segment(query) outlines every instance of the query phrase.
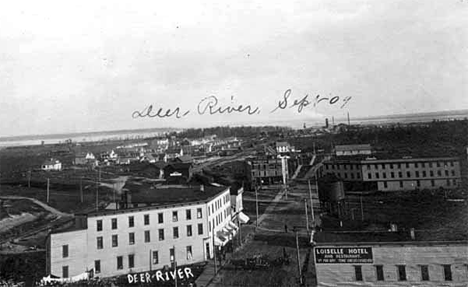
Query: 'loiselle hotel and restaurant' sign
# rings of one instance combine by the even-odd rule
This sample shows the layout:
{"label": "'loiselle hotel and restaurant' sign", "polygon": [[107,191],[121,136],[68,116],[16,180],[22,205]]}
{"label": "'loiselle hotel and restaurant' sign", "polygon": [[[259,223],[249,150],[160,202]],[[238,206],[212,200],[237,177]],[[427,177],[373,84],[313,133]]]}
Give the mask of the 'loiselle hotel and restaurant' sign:
{"label": "'loiselle hotel and restaurant' sign", "polygon": [[373,263],[372,247],[335,247],[331,248],[327,247],[316,247],[314,251],[316,263],[329,264],[335,264],[366,263]]}
{"label": "'loiselle hotel and restaurant' sign", "polygon": [[179,268],[175,270],[166,271],[162,270],[153,271],[130,274],[126,275],[128,285],[129,284],[136,284],[147,283],[164,282],[178,280],[186,280],[190,278],[194,277],[191,268],[187,267],[183,268]]}

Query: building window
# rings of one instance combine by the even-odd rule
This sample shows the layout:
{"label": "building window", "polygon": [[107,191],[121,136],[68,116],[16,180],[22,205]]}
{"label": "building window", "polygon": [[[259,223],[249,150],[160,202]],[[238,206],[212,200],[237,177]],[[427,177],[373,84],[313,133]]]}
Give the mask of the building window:
{"label": "building window", "polygon": [[158,231],[159,235],[159,239],[160,241],[164,240],[164,229],[159,229]]}
{"label": "building window", "polygon": [[387,173],[383,172],[383,176],[384,180],[386,178],[386,174]]}
{"label": "building window", "polygon": [[372,174],[370,173],[368,173],[368,179],[372,179]]}
{"label": "building window", "polygon": [[153,264],[159,264],[159,256],[158,251],[153,251],[152,254],[152,260]]}
{"label": "building window", "polygon": [[457,180],[455,179],[452,180],[454,186],[458,185],[457,184]]}
{"label": "building window", "polygon": [[170,248],[170,261],[173,262],[175,261],[175,252],[174,248]]}
{"label": "building window", "polygon": [[426,175],[426,171],[422,171],[422,176],[425,177],[426,177],[427,173]]}
{"label": "building window", "polygon": [[113,218],[111,221],[111,225],[112,229],[117,229],[117,218]]}
{"label": "building window", "polygon": [[173,222],[177,222],[178,220],[178,212],[177,211],[173,211],[172,216],[172,220]]}
{"label": "building window", "polygon": [[385,181],[383,182],[384,188],[388,188],[387,182]]}
{"label": "building window", "polygon": [[188,237],[192,236],[192,225],[187,225],[187,235]]}
{"label": "building window", "polygon": [[101,267],[100,260],[95,260],[94,263],[94,269],[95,273],[100,273],[101,271]]}
{"label": "building window", "polygon": [[134,268],[134,256],[135,255],[132,254],[128,255],[128,266],[129,264],[128,268]]}
{"label": "building window", "polygon": [[118,256],[117,259],[117,268],[118,270],[123,269],[123,258],[122,256]]}
{"label": "building window", "polygon": [[397,168],[400,169],[401,168],[401,164],[397,164]]}
{"label": "building window", "polygon": [[415,168],[418,168],[418,163],[414,163]]}
{"label": "building window", "polygon": [[200,223],[198,225],[198,235],[202,235],[203,233],[203,225],[204,224]]}
{"label": "building window", "polygon": [[415,175],[418,179],[419,175],[419,171],[416,171],[415,174]]}
{"label": "building window", "polygon": [[197,208],[197,217],[198,219],[202,218],[202,209],[201,208]]}
{"label": "building window", "polygon": [[436,164],[437,167],[440,167],[440,163],[438,161]]}
{"label": "building window", "polygon": [[421,163],[421,167],[424,168],[425,167],[425,163]]}
{"label": "building window", "polygon": [[447,170],[445,170],[445,176],[449,176],[449,171]]}
{"label": "building window", "polygon": [[450,179],[447,179],[446,181],[446,185],[449,186],[451,185],[451,183]]}
{"label": "building window", "polygon": [[97,237],[97,249],[103,249],[103,237]]}
{"label": "building window", "polygon": [[143,232],[145,233],[144,234],[145,242],[150,242],[150,232],[151,231],[147,230]]}
{"label": "building window", "polygon": [[68,266],[62,266],[62,278],[68,278],[69,276],[69,270]]}
{"label": "building window", "polygon": [[398,172],[398,177],[401,178],[402,178],[402,172],[400,172],[402,171]]}
{"label": "building window", "polygon": [[367,169],[370,169],[370,165],[368,163],[367,165]]}
{"label": "building window", "polygon": [[454,166],[454,162],[450,162],[450,166],[453,167]]}
{"label": "building window", "polygon": [[431,186],[435,187],[433,186],[435,186],[435,181],[433,180],[431,180]]}
{"label": "building window", "polygon": [[164,222],[163,213],[158,213],[158,223],[160,223],[160,224]]}
{"label": "building window", "polygon": [[178,227],[173,227],[173,238],[175,239],[179,238],[179,232]]}
{"label": "building window", "polygon": [[444,277],[445,281],[452,281],[452,276],[451,265],[443,265],[444,275]]}
{"label": "building window", "polygon": [[398,280],[401,281],[406,281],[406,270],[405,265],[399,265],[397,266],[398,272]]}
{"label": "building window", "polygon": [[395,176],[394,172],[391,172],[391,178],[394,178],[395,177],[394,174]]}
{"label": "building window", "polygon": [[399,181],[400,188],[403,188],[403,181]]}
{"label": "building window", "polygon": [[129,227],[134,227],[134,216],[130,216],[129,215],[128,220]]}
{"label": "building window", "polygon": [[150,219],[149,214],[145,214],[144,217],[144,225],[149,225],[150,223]]}
{"label": "building window", "polygon": [[375,175],[378,180],[379,177],[379,173],[376,172]]}
{"label": "building window", "polygon": [[420,266],[421,272],[421,281],[427,281],[431,280],[429,278],[429,273],[428,266],[426,265],[422,265]]}
{"label": "building window", "polygon": [[192,260],[192,246],[187,246],[186,249],[186,256],[187,260],[190,260],[188,261]]}
{"label": "building window", "polygon": [[441,171],[439,169],[437,172],[438,177],[439,176],[441,176]]}
{"label": "building window", "polygon": [[434,175],[434,173],[431,169],[430,173],[430,177],[433,177]]}
{"label": "building window", "polygon": [[420,180],[418,180],[416,181],[417,187],[420,187]]}
{"label": "building window", "polygon": [[411,172],[409,171],[407,171],[407,176],[408,178],[411,177]]}
{"label": "building window", "polygon": [[406,168],[409,168],[409,163],[406,163]]}
{"label": "building window", "polygon": [[186,220],[191,220],[191,211],[192,210],[188,209],[186,211]]}
{"label": "building window", "polygon": [[102,225],[103,227],[102,223],[102,220],[97,220],[96,223],[97,231],[102,231]]}
{"label": "building window", "polygon": [[129,233],[129,245],[133,245],[135,242],[135,235],[132,231],[132,233]]}
{"label": "building window", "polygon": [[432,162],[430,162],[429,165],[430,168],[434,167],[433,166]]}
{"label": "building window", "polygon": [[118,245],[118,235],[112,235],[112,247],[117,247]]}
{"label": "building window", "polygon": [[384,275],[383,266],[381,265],[377,265],[375,266],[376,270],[377,281],[384,281]]}
{"label": "building window", "polygon": [[451,172],[452,176],[455,176],[455,170],[452,170]]}
{"label": "building window", "polygon": [[354,266],[355,272],[355,277],[356,281],[363,281],[362,272],[362,266],[358,265],[360,266]]}
{"label": "building window", "polygon": [[62,256],[63,258],[67,258],[69,256],[68,251],[69,251],[68,249],[68,245],[63,245],[62,248]]}

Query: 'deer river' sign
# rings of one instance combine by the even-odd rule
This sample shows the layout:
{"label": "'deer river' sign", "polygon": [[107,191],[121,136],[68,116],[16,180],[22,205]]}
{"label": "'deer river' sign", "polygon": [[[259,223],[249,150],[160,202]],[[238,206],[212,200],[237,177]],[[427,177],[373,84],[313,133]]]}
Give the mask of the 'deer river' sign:
{"label": "'deer river' sign", "polygon": [[160,283],[169,281],[173,281],[176,279],[182,281],[194,277],[191,268],[186,267],[184,268],[179,268],[176,270],[165,271],[161,270],[145,272],[130,274],[127,275],[127,284],[141,284],[147,283],[145,284]]}
{"label": "'deer river' sign", "polygon": [[327,247],[315,247],[315,253],[316,263],[331,264],[370,263],[373,263],[372,247],[335,247],[331,248]]}

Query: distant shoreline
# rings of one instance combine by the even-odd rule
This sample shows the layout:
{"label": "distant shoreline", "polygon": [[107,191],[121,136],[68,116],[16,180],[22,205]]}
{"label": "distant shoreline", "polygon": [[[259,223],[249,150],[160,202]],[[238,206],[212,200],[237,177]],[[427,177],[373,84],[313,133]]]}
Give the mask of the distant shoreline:
{"label": "distant shoreline", "polygon": [[[43,144],[54,144],[63,143],[69,139],[73,142],[90,142],[106,140],[142,139],[144,138],[161,136],[168,132],[185,130],[182,128],[150,128],[146,129],[103,131],[53,134],[41,135],[28,135],[0,137],[0,147],[39,145]],[[434,112],[410,114],[402,114],[381,116],[350,118],[350,124],[361,124],[365,125],[399,123],[405,124],[413,122],[415,123],[428,122],[435,120],[451,120],[468,118],[468,109],[462,110]],[[279,125],[290,126],[300,126],[297,124],[306,122],[308,126],[323,126],[318,119],[308,121],[302,120],[294,120],[284,121]],[[335,125],[342,123],[347,123],[347,118],[340,117],[335,119]],[[328,117],[329,123],[332,124],[332,117]],[[269,125],[276,125],[277,123],[270,122]],[[259,124],[252,123],[252,127]]]}

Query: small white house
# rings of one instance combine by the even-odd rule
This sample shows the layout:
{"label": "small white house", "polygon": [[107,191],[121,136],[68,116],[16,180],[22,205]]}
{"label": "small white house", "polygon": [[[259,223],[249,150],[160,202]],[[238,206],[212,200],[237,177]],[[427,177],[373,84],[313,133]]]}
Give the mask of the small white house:
{"label": "small white house", "polygon": [[53,159],[51,159],[44,162],[41,167],[42,170],[48,170],[46,171],[55,170],[61,170],[62,168],[62,164],[59,160]]}

